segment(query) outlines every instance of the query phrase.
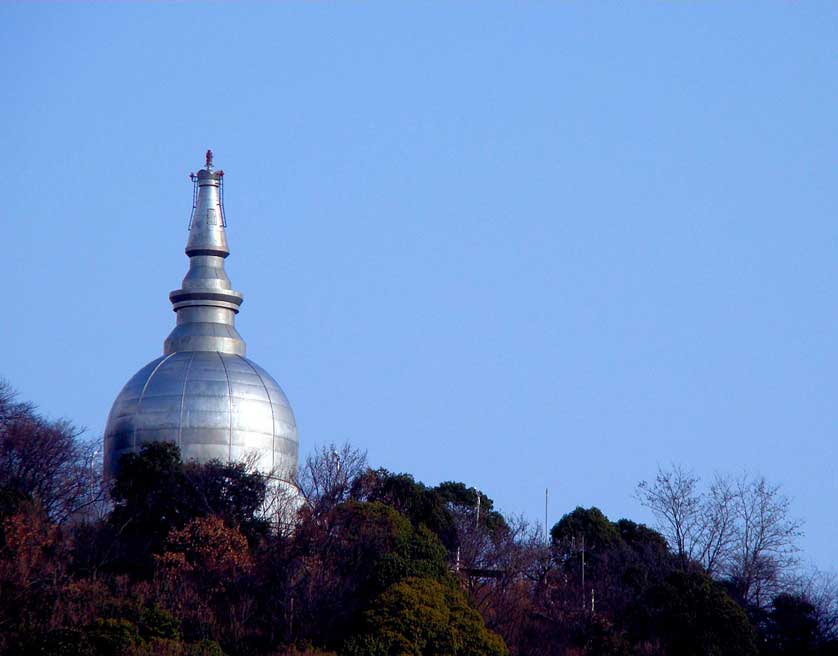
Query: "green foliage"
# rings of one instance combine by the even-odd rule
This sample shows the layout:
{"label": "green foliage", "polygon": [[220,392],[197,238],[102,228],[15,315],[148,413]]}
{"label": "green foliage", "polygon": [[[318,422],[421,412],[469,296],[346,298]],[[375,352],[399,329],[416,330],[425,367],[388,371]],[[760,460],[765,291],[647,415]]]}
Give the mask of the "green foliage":
{"label": "green foliage", "polygon": [[122,619],[99,619],[87,630],[87,639],[97,655],[102,656],[126,656],[130,649],[142,643],[137,626],[128,620]]}
{"label": "green foliage", "polygon": [[440,484],[433,489],[444,501],[449,508],[464,509],[476,509],[480,500],[480,525],[490,532],[508,529],[508,525],[502,514],[494,510],[494,501],[483,493],[472,487],[467,487],[461,482],[446,481]]}
{"label": "green foliage", "polygon": [[703,574],[676,571],[669,575],[663,583],[650,589],[645,598],[645,605],[650,615],[649,634],[659,637],[667,646],[666,653],[676,656],[748,656],[757,654],[756,637],[745,612],[724,590],[719,584]]}
{"label": "green foliage", "polygon": [[408,474],[395,474],[383,469],[373,470],[369,469],[352,484],[351,497],[358,501],[379,502],[390,506],[409,519],[414,526],[425,526],[436,535],[446,548],[453,549],[457,547],[457,536],[453,520],[445,505],[445,499],[437,491],[417,482]]}
{"label": "green foliage", "polygon": [[789,594],[779,594],[772,602],[771,608],[768,613],[764,637],[767,646],[763,653],[773,656],[795,656],[809,654],[813,654],[821,639],[815,607],[810,603],[801,597]]}
{"label": "green foliage", "polygon": [[173,528],[180,527],[188,521],[189,515],[184,495],[186,483],[181,461],[179,448],[173,443],[160,442],[145,445],[139,454],[128,453],[121,458],[118,472],[111,491],[114,507],[108,522],[120,539],[120,562],[116,565],[118,569],[140,577],[149,578],[153,571],[153,554],[159,552],[169,533]]}
{"label": "green foliage", "polygon": [[[327,461],[329,477],[318,489],[327,500],[317,512],[303,512],[290,533],[272,533],[259,513],[266,491],[264,478],[241,464],[183,464],[176,445],[155,442],[124,458],[113,484],[113,510],[106,521],[87,524],[65,522],[80,501],[95,497],[77,465],[87,463],[69,426],[42,421],[27,404],[16,404],[0,384],[0,604],[0,656],[322,656],[341,648],[343,655],[506,655],[505,639],[514,654],[542,656],[838,656],[832,600],[818,597],[818,608],[799,596],[779,595],[768,608],[749,607],[750,617],[723,588],[694,567],[682,568],[659,533],[629,520],[611,521],[595,508],[576,508],[552,527],[550,544],[523,522],[505,521],[485,494],[456,481],[428,487],[406,475],[371,469],[359,475],[364,460],[346,476],[340,460]],[[460,548],[462,568],[452,574],[447,549]]]}
{"label": "green foliage", "polygon": [[153,606],[141,609],[138,625],[139,630],[142,637],[147,640],[158,638],[163,639],[178,640],[180,637],[180,622],[170,613],[161,609],[157,606]]}
{"label": "green foliage", "polygon": [[213,640],[204,640],[187,645],[185,647],[183,656],[225,656],[223,651],[218,643]]}
{"label": "green foliage", "polygon": [[388,656],[392,655],[419,656],[435,656],[443,654],[453,656],[502,656],[508,653],[501,639],[486,629],[479,614],[469,606],[464,596],[457,588],[428,579],[410,578],[394,585],[381,594],[364,614],[362,631],[348,641],[342,653],[346,656]]}
{"label": "green foliage", "polygon": [[554,548],[565,550],[572,544],[581,544],[583,539],[586,550],[593,552],[603,551],[613,547],[619,543],[621,539],[620,533],[616,525],[609,521],[607,517],[597,508],[593,507],[589,509],[577,507],[574,511],[563,516],[560,520],[551,530],[551,538]]}
{"label": "green foliage", "polygon": [[223,518],[228,525],[237,527],[252,541],[257,537],[266,535],[269,527],[268,521],[258,515],[264,502],[267,489],[267,480],[264,475],[240,462],[224,463],[216,461],[201,464],[188,462],[184,466],[184,473],[189,483],[187,491],[191,517],[214,515]]}
{"label": "green foliage", "polygon": [[609,565],[612,572],[618,571],[619,580],[612,584],[625,590],[629,595],[633,596],[641,593],[651,585],[660,582],[667,574],[675,569],[676,563],[674,555],[670,553],[665,538],[659,533],[642,524],[638,524],[629,520],[622,519],[615,524],[620,535],[620,546],[612,555]]}
{"label": "green foliage", "polygon": [[55,629],[25,646],[19,653],[23,656],[194,656],[226,656],[216,641],[206,640],[189,644],[181,641],[179,637],[142,637],[140,628],[127,619],[100,619],[86,628],[67,628]]}
{"label": "green foliage", "polygon": [[430,531],[424,527],[414,528],[406,518],[392,508],[379,502],[361,503],[351,501],[338,506],[332,514],[332,528],[341,538],[333,555],[342,573],[350,575],[360,583],[359,589],[375,594],[399,580],[412,576],[421,576],[443,580],[448,576],[444,548]]}
{"label": "green foliage", "polygon": [[[661,535],[645,526],[625,519],[613,524],[598,508],[577,508],[560,520],[551,531],[553,555],[564,572],[563,588],[570,592],[570,599],[589,599],[591,589],[596,591],[598,617],[570,623],[573,644],[591,654],[629,654],[633,645],[663,643],[666,654],[676,656],[726,656],[756,654],[755,636],[744,610],[729,597],[721,586],[702,574],[688,574],[678,571],[676,560]],[[581,540],[585,540],[586,586],[581,590]]]}
{"label": "green foliage", "polygon": [[306,555],[296,563],[288,563],[286,572],[299,578],[286,594],[306,600],[296,615],[295,639],[302,637],[314,640],[319,647],[335,648],[357,629],[360,614],[378,594],[390,586],[408,577],[419,576],[442,581],[450,581],[444,548],[433,534],[423,526],[415,528],[408,519],[394,509],[379,502],[350,501],[337,505],[325,517],[314,519],[302,525],[291,546],[292,550]]}
{"label": "green foliage", "polygon": [[[584,547],[585,573],[589,583],[597,582],[602,607],[618,613],[654,579],[662,564],[659,558],[651,557],[659,555],[657,546],[662,538],[652,530],[633,523],[614,524],[597,508],[584,509],[578,506],[574,511],[563,516],[551,531],[551,547],[556,562],[563,568],[571,586],[581,586],[582,551]],[[585,598],[591,594],[585,591]]]}
{"label": "green foliage", "polygon": [[121,557],[115,568],[139,578],[150,578],[154,568],[153,554],[160,554],[170,531],[181,528],[192,519],[199,517],[218,516],[230,525],[239,527],[251,541],[267,532],[267,522],[256,515],[266,495],[266,481],[260,473],[250,471],[241,463],[227,464],[212,462],[200,465],[192,463],[183,465],[179,449],[174,443],[156,442],[145,445],[139,454],[126,454],[122,459],[111,491],[114,507],[108,522],[109,528],[119,536]]}
{"label": "green foliage", "polygon": [[616,524],[619,534],[624,543],[637,552],[651,555],[658,558],[665,558],[669,556],[669,551],[667,543],[665,539],[661,534],[645,525],[636,523],[630,520],[624,519],[620,519]]}

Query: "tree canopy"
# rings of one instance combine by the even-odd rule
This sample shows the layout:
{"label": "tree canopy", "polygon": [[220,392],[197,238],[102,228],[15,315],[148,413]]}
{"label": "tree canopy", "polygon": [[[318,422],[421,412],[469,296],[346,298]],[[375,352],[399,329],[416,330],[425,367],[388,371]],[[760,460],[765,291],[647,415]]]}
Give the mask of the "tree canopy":
{"label": "tree canopy", "polygon": [[[39,654],[77,656],[351,656],[381,654],[523,656],[836,656],[838,649],[838,587],[828,579],[794,579],[781,555],[791,553],[796,522],[788,516],[780,489],[758,478],[736,489],[699,492],[697,481],[676,475],[643,490],[661,496],[662,532],[628,519],[611,520],[597,507],[575,507],[548,531],[519,517],[501,515],[486,492],[453,480],[429,486],[407,474],[368,468],[365,454],[347,445],[314,449],[299,474],[300,499],[282,509],[290,515],[277,522],[270,483],[247,463],[184,463],[175,444],[153,443],[123,458],[109,491],[109,505],[102,504],[102,486],[79,431],[66,422],[49,422],[3,387],[0,391],[0,656]],[[770,574],[737,561],[734,530],[725,525],[724,547],[714,561],[708,557],[711,534],[727,511],[716,505],[713,523],[704,525],[691,509],[726,499],[740,505],[748,527],[766,539],[746,552],[771,564]],[[40,460],[26,451],[27,439],[49,455]],[[773,523],[748,514],[774,510]],[[677,508],[677,529],[668,519]]]}

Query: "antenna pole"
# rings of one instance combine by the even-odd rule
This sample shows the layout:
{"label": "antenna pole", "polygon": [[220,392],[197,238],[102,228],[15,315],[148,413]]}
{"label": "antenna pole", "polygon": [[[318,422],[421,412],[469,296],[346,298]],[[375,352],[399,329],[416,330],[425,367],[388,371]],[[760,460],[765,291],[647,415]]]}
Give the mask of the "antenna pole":
{"label": "antenna pole", "polygon": [[545,488],[545,510],[544,517],[545,521],[544,528],[544,533],[545,543],[549,543],[548,522],[548,488]]}

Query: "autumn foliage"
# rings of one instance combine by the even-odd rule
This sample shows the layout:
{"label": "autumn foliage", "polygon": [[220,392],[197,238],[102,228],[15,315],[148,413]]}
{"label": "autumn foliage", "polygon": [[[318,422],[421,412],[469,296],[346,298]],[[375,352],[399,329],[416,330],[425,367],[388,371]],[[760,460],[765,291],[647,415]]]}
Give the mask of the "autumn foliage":
{"label": "autumn foliage", "polygon": [[[826,656],[838,654],[838,619],[834,589],[811,580],[794,585],[772,578],[770,590],[784,588],[767,603],[754,604],[734,579],[725,580],[653,529],[629,520],[612,521],[594,507],[569,511],[548,534],[519,518],[502,516],[487,495],[456,481],[428,487],[407,475],[368,468],[365,455],[347,446],[317,449],[300,468],[300,499],[282,506],[267,479],[245,463],[183,463],[175,445],[159,442],[123,459],[117,478],[104,490],[76,430],[66,423],[49,423],[3,388],[0,392],[0,655],[131,656],[382,656],[386,655],[655,656]],[[23,452],[27,433],[51,456],[40,461]]]}

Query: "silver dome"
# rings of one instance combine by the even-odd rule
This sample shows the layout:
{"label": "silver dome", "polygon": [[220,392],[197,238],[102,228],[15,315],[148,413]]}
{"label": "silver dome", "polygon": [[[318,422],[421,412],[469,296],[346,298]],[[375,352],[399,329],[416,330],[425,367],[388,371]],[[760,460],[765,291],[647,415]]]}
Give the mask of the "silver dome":
{"label": "silver dome", "polygon": [[242,302],[242,294],[233,290],[223,266],[228,253],[222,198],[223,173],[212,168],[212,154],[208,150],[206,166],[193,179],[195,183],[190,231],[185,250],[191,264],[180,289],[169,294],[178,323],[164,343],[164,355],[146,365],[129,380],[117,397],[109,414],[104,437],[104,475],[113,477],[122,454],[139,451],[145,443],[168,440],[179,445],[184,461],[206,462],[215,459],[228,463],[255,456],[258,469],[276,480],[292,481],[297,466],[298,448],[295,419],[288,400],[276,381],[260,367],[245,357],[246,345],[235,328],[235,317]]}
{"label": "silver dome", "polygon": [[180,446],[183,459],[204,462],[215,458],[223,462],[241,460],[254,455],[260,470],[288,480],[290,468],[296,468],[298,447],[294,415],[285,395],[273,378],[259,366],[242,356],[212,352],[175,352],[152,361],[131,378],[119,394],[110,412],[105,433],[105,469],[110,474],[114,473],[119,458],[125,453],[138,451],[145,443],[170,440]]}

